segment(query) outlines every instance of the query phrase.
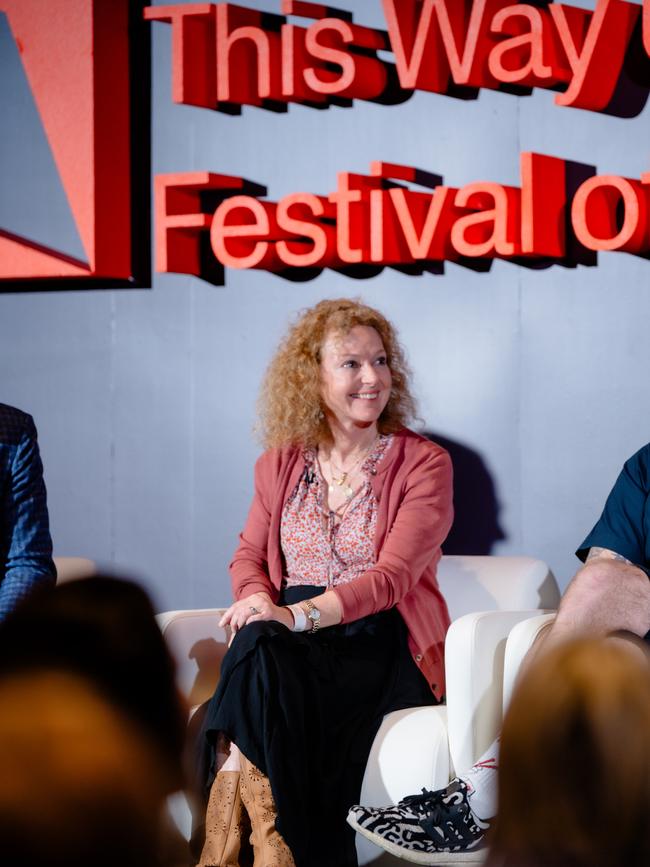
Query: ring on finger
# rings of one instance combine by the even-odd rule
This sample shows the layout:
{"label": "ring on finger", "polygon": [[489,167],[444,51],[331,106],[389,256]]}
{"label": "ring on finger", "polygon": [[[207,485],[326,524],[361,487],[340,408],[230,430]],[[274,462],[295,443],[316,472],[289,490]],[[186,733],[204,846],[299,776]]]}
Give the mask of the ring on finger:
{"label": "ring on finger", "polygon": [[251,605],[249,609],[252,614],[258,614],[259,612],[259,610],[255,607]]}

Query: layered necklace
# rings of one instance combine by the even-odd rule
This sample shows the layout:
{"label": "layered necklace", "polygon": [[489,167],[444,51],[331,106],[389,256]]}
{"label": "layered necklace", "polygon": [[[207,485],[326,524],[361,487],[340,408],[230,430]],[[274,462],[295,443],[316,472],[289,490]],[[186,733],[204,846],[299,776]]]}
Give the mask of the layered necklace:
{"label": "layered necklace", "polygon": [[328,485],[328,491],[330,495],[335,495],[337,487],[341,490],[347,501],[351,499],[355,491],[348,481],[358,466],[371,450],[377,441],[376,436],[369,445],[361,451],[350,467],[343,469],[337,466],[330,456],[328,460],[330,469],[330,481]]}

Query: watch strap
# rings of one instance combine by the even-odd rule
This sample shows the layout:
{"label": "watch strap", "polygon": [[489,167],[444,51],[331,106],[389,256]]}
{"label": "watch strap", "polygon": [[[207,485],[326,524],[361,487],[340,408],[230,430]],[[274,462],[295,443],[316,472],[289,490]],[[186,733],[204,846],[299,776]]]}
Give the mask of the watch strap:
{"label": "watch strap", "polygon": [[320,627],[320,612],[311,599],[307,599],[304,603],[308,609],[307,618],[311,621],[312,625],[311,632],[316,633]]}

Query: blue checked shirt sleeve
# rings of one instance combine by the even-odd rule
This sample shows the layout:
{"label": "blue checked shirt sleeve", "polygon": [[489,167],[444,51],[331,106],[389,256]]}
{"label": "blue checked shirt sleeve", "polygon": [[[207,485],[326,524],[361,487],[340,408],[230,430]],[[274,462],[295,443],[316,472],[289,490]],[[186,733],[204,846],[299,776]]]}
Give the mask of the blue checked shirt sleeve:
{"label": "blue checked shirt sleeve", "polygon": [[4,618],[33,587],[42,583],[54,584],[56,574],[52,556],[52,543],[50,535],[43,470],[34,426],[31,419],[15,447],[0,447],[5,453],[4,458],[9,461],[8,474],[1,495],[0,507],[1,547],[5,553],[4,576],[0,576],[0,620]]}

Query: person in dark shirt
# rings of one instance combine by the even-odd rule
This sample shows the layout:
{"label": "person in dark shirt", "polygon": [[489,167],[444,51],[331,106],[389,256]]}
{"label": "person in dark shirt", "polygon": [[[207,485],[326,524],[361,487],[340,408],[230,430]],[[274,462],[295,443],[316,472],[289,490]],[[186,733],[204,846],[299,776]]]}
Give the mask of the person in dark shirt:
{"label": "person in dark shirt", "polygon": [[[541,632],[526,659],[525,666],[541,652],[545,653],[570,639],[613,637],[631,647],[638,644],[645,656],[650,635],[650,454],[649,443],[626,461],[607,499],[601,517],[575,553],[584,562],[565,591],[554,621]],[[497,812],[497,782],[499,759],[499,742],[498,738],[469,771],[451,781],[445,788],[407,797],[394,806],[379,808],[352,806],[347,822],[363,835],[396,856],[422,864],[436,864],[440,852],[469,850],[483,845],[485,833]]]}
{"label": "person in dark shirt", "polygon": [[608,551],[611,559],[634,566],[649,575],[650,559],[650,444],[647,444],[626,461],[608,498],[601,516],[576,553],[581,560],[592,560]]}
{"label": "person in dark shirt", "polygon": [[52,550],[42,464],[38,447],[36,427],[31,416],[15,408],[0,403],[0,620],[4,619],[35,586],[43,584],[55,584],[56,572],[52,557]]}

